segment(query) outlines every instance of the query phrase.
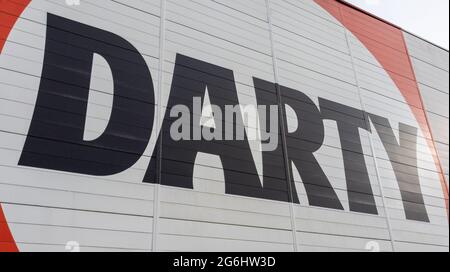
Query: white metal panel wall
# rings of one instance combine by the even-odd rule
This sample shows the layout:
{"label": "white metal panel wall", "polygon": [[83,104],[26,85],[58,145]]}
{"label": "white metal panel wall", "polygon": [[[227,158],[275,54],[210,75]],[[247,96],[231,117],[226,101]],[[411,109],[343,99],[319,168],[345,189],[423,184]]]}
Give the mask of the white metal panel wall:
{"label": "white metal panel wall", "polygon": [[[50,0],[34,0],[17,21],[10,35],[1,56],[0,65],[0,146],[1,150],[0,163],[0,198],[10,227],[20,250],[27,251],[64,251],[67,242],[77,241],[85,251],[151,250],[152,243],[154,186],[141,184],[142,178],[149,162],[152,146],[135,166],[122,174],[102,178],[29,168],[18,167],[18,162],[33,112],[40,80],[45,45],[47,13],[51,13],[111,32],[121,36],[133,43],[144,56],[152,73],[155,85],[158,81],[160,9],[160,1],[82,1],[82,5],[75,7],[67,6],[64,1]],[[101,62],[95,62],[92,82],[91,97],[89,101],[86,132],[101,134],[101,127],[108,119],[111,106],[111,85],[107,78],[111,76],[108,67]]]}
{"label": "white metal panel wall", "polygon": [[[351,57],[346,38],[345,30],[339,23],[323,13],[315,14],[318,7],[313,1],[290,1],[272,0],[271,2],[275,50],[280,76],[279,80],[280,84],[300,91],[308,95],[318,105],[318,98],[320,97],[341,103],[362,110]],[[377,241],[383,251],[391,251],[392,247],[380,191],[367,133],[362,131],[362,141],[365,159],[378,210],[379,216],[349,213],[346,181],[339,135],[335,122],[327,120],[326,125],[324,146],[315,155],[328,177],[345,209],[344,211],[328,210],[309,206],[303,187],[303,182],[297,172],[296,184],[301,204],[295,207],[295,216],[299,250],[319,251],[326,250],[344,251],[361,250],[369,241]],[[295,115],[287,117],[296,119]]]}
{"label": "white metal panel wall", "polygon": [[[141,183],[150,162],[167,108],[177,53],[228,69],[233,71],[240,105],[257,105],[253,77],[280,84],[306,94],[319,106],[319,97],[388,118],[397,136],[399,122],[419,127],[409,107],[389,75],[362,43],[337,20],[312,0],[134,0],[130,1],[82,0],[80,6],[68,6],[60,0],[33,0],[17,22],[0,57],[0,200],[19,249],[23,251],[63,251],[67,242],[77,241],[85,251],[363,251],[370,242],[378,242],[382,251],[436,250],[448,251],[448,220],[437,171],[424,137],[420,135],[418,145],[419,173],[426,206],[431,222],[425,223],[406,220],[398,185],[387,153],[375,129],[371,133],[360,129],[363,154],[379,215],[350,212],[339,132],[335,121],[325,121],[325,140],[322,148],[314,154],[330,181],[344,208],[340,210],[313,207],[309,205],[304,184],[296,165],[292,163],[296,188],[300,204],[294,204],[225,194],[223,167],[218,156],[199,154],[195,162],[193,190]],[[47,12],[120,35],[133,44],[144,57],[152,75],[156,102],[155,128],[144,155],[131,169],[119,174],[102,178],[17,166],[30,124],[38,92],[45,46]],[[448,178],[448,102],[448,72],[448,54],[414,37],[405,35],[424,101]],[[94,62],[85,133],[92,138],[102,133],[110,115],[112,95],[111,74],[107,63],[99,57]],[[262,156],[257,143],[249,142],[259,177],[264,175]],[[289,113],[288,123],[298,122],[297,115]],[[447,132],[441,133],[442,126]]]}
{"label": "white metal panel wall", "polygon": [[449,119],[449,52],[437,47],[410,34],[405,33],[405,37],[416,74],[425,108],[426,109],[430,124],[441,161],[448,182],[449,168],[449,129],[448,125]]}
{"label": "white metal panel wall", "polygon": [[[445,204],[438,174],[434,161],[430,154],[426,139],[419,130],[417,153],[420,183],[426,207],[431,223],[417,222],[405,219],[404,205],[402,203],[399,188],[398,181],[393,169],[392,160],[388,155],[378,132],[373,128],[371,136],[374,144],[374,149],[388,215],[391,228],[392,239],[394,243],[394,249],[399,251],[412,250],[419,246],[433,250],[448,250],[448,225]],[[399,123],[419,128],[416,118],[412,113],[411,108],[388,73],[367,48],[355,37],[350,37],[350,46],[353,53],[356,71],[361,89],[361,94],[364,107],[369,113],[388,117],[390,124],[394,130],[394,134],[399,137]],[[384,40],[379,43],[380,47],[386,46],[386,51],[393,49],[388,47],[391,40],[387,34]],[[405,52],[399,51],[394,54],[405,54]],[[413,193],[416,191],[411,187],[409,192]],[[412,83],[411,79],[404,78]],[[408,65],[402,61],[402,65]],[[413,202],[408,204],[415,205]]]}
{"label": "white metal panel wall", "polygon": [[[204,155],[197,157],[194,170],[194,191],[182,189],[163,187],[160,192],[160,205],[157,241],[157,250],[170,251],[293,251],[292,230],[289,204],[270,201],[225,195],[225,187],[220,159],[213,156]],[[253,76],[269,81],[274,81],[269,28],[266,13],[265,0],[237,1],[168,0],[166,12],[166,32],[163,89],[163,101],[169,97],[176,54],[181,54],[233,70],[240,104],[256,104]],[[251,146],[256,164],[261,168],[258,151],[255,146]]]}

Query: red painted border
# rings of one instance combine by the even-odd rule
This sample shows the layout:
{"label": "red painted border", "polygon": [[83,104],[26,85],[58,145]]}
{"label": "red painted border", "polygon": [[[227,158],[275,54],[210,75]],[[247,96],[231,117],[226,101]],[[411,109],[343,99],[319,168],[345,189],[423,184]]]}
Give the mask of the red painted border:
{"label": "red painted border", "polygon": [[449,218],[449,194],[442,166],[437,151],[430,124],[426,114],[424,105],[411,60],[405,40],[403,31],[397,27],[365,12],[348,4],[340,0],[315,0],[316,3],[326,10],[339,21],[360,40],[379,62],[390,76],[402,94],[412,111],[426,139],[439,175],[447,212],[447,218]]}
{"label": "red painted border", "polygon": [[[1,54],[5,43],[11,31],[17,20],[22,13],[32,0],[0,0],[0,54]],[[20,252],[9,227],[0,202],[0,252]]]}
{"label": "red painted border", "polygon": [[1,53],[4,45],[11,31],[17,20],[22,13],[32,0],[0,0],[0,53]]}
{"label": "red painted border", "polygon": [[0,252],[19,252],[19,250],[14,239],[10,230],[4,214],[0,204]]}

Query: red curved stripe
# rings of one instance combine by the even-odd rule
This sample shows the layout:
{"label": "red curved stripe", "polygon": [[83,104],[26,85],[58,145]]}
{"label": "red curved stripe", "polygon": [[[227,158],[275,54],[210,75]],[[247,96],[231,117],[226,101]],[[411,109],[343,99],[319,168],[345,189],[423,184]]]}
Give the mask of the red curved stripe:
{"label": "red curved stripe", "polygon": [[[0,55],[9,35],[18,18],[29,4],[32,0],[0,0]],[[19,250],[14,239],[9,227],[2,208],[0,202],[0,252],[18,252]]]}
{"label": "red curved stripe", "polygon": [[1,53],[4,45],[11,31],[17,20],[22,13],[32,0],[2,0],[0,3],[0,53]]}
{"label": "red curved stripe", "polygon": [[0,252],[17,252],[19,251],[14,239],[9,228],[1,206],[0,207]]}
{"label": "red curved stripe", "polygon": [[436,167],[439,172],[440,181],[444,196],[447,213],[447,218],[449,218],[449,195],[443,169],[439,158],[422,99],[402,30],[365,13],[355,10],[355,8],[342,3],[337,0],[315,0],[316,3],[326,10],[339,21],[360,40],[373,55],[388,73],[407,102],[420,126],[433,157]]}

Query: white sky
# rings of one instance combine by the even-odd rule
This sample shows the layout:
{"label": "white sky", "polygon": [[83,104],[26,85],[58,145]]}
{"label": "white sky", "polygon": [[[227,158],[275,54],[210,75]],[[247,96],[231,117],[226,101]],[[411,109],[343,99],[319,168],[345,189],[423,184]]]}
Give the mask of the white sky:
{"label": "white sky", "polygon": [[444,48],[449,49],[449,0],[346,0],[351,3],[377,16],[395,24],[406,30]]}

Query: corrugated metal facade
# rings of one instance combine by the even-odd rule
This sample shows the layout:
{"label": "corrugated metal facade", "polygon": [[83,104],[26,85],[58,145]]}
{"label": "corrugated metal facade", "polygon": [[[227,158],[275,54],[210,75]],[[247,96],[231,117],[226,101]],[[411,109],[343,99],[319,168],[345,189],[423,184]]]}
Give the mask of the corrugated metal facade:
{"label": "corrugated metal facade", "polygon": [[[61,0],[7,0],[0,2],[3,51],[0,56],[0,200],[4,215],[0,217],[0,250],[41,251],[64,251],[68,242],[74,241],[86,251],[364,251],[378,248],[383,251],[449,251],[448,201],[449,107],[449,52],[337,1],[331,0],[83,0],[72,6]],[[53,129],[76,125],[77,109],[70,107],[80,99],[64,92],[77,84],[76,78],[86,75],[60,63],[81,64],[83,53],[95,42],[107,44],[105,52],[126,52],[122,45],[114,44],[107,34],[89,37],[92,28],[70,29],[80,24],[113,34],[128,42],[141,54],[151,76],[155,100],[144,101],[133,97],[135,107],[154,107],[154,119],[144,115],[122,125],[129,131],[152,128],[145,150],[132,166],[114,175],[91,175],[78,171],[57,171],[71,164],[107,169],[106,162],[84,157],[72,149],[50,150],[53,142],[64,142],[65,138],[46,137]],[[239,101],[240,105],[275,104],[287,105],[281,120],[286,119],[286,127],[280,126],[280,146],[273,152],[261,152],[258,141],[250,141],[242,146],[251,151],[247,156],[236,155],[243,149],[224,141],[215,143],[216,153],[199,152],[191,165],[183,154],[192,154],[164,139],[167,111],[176,95],[192,91],[187,86],[202,86],[204,94],[205,83],[212,101]],[[124,63],[122,55],[92,54],[92,61],[85,122],[71,129],[84,131],[83,140],[92,142],[106,131],[118,95],[113,92],[121,83],[111,69],[131,76],[137,63],[117,68],[112,63]],[[40,116],[48,116],[66,118],[68,124],[57,124]],[[263,182],[260,196],[249,180],[255,179]],[[357,140],[345,124],[359,124]],[[317,128],[319,133],[306,136],[295,132]],[[42,93],[52,96],[54,101],[43,103]],[[306,156],[305,150],[314,145],[313,156]],[[45,167],[50,161],[57,161],[59,166]],[[31,149],[29,140],[42,142]],[[115,135],[117,139],[128,140],[122,135]],[[110,154],[130,152],[122,149]],[[76,43],[80,36],[85,42]]]}

